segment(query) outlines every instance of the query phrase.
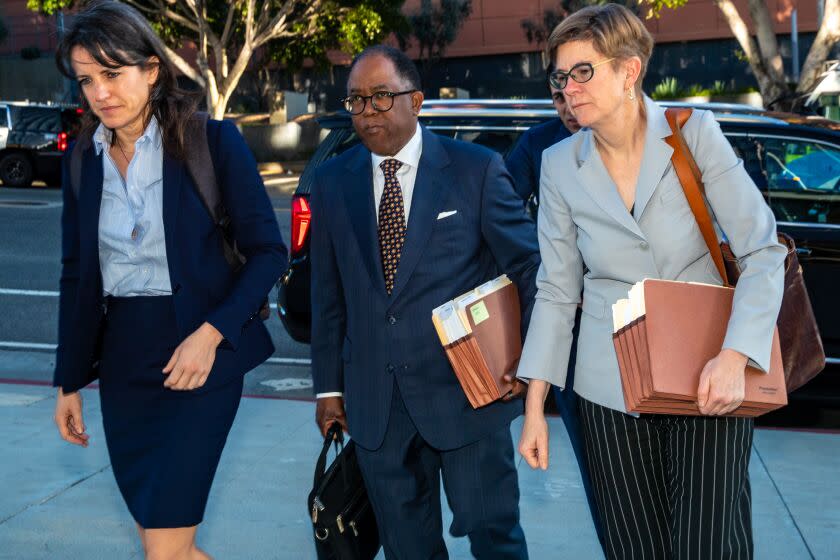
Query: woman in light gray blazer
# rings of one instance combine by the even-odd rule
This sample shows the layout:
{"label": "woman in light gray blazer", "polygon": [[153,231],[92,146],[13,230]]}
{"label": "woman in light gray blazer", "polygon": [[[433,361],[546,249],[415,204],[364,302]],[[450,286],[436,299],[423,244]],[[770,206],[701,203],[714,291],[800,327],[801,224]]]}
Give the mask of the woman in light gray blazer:
{"label": "woman in light gray blazer", "polygon": [[550,79],[563,92],[583,130],[543,152],[538,225],[542,265],[537,279],[538,293],[517,375],[531,380],[519,450],[533,468],[548,468],[548,429],[542,409],[550,385],[564,386],[576,307],[582,298],[583,313],[577,352],[575,391],[579,396],[587,456],[610,558],[752,558],[750,489],[748,475],[753,420],[726,416],[744,400],[744,369],[749,361],[766,371],[769,366],[772,336],[782,297],[784,249],[777,241],[775,219],[710,113],[696,110],[683,128],[686,141],[702,172],[708,204],[720,230],[724,231],[742,268],[723,348],[704,368],[698,389],[701,417],[626,414],[612,334],[611,304],[624,297],[635,282],[653,278],[722,284],[670,161],[672,150],[663,139],[672,134],[662,109],[642,93],[641,84],[652,49],[653,40],[637,17],[621,5],[611,4],[581,9],[563,21],[549,38],[549,51],[557,69]]}

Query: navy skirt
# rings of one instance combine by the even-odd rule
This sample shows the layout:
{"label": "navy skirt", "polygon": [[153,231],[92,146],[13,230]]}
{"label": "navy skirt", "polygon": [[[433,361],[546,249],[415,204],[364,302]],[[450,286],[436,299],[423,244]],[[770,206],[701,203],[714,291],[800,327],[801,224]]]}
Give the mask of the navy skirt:
{"label": "navy skirt", "polygon": [[[188,527],[199,524],[202,520],[211,485],[241,398],[243,379],[241,375],[230,376],[230,382],[190,391],[173,391],[162,386],[166,378],[162,372],[179,342],[172,296],[152,297],[109,298],[104,330],[100,363],[100,396],[105,436],[115,479],[130,511],[137,523],[146,529]],[[210,377],[223,372],[216,371],[230,366],[218,353]]]}

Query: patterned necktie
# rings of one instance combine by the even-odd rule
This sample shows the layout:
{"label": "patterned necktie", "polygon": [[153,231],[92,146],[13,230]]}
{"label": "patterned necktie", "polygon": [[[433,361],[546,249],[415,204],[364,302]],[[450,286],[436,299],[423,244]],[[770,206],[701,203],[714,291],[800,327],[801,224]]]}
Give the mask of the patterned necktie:
{"label": "patterned necktie", "polygon": [[379,227],[378,232],[385,284],[387,292],[390,296],[394,286],[394,281],[405,237],[406,228],[403,197],[400,184],[396,176],[396,171],[404,164],[396,159],[386,159],[379,164],[384,174],[385,185],[380,202],[378,221]]}

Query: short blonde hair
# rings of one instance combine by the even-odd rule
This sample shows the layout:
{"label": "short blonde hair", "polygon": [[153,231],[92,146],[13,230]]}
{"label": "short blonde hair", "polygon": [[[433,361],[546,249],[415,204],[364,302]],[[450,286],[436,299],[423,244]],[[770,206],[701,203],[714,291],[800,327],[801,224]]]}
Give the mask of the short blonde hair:
{"label": "short blonde hair", "polygon": [[641,70],[635,85],[636,92],[641,93],[641,84],[646,73],[654,42],[652,37],[642,22],[631,10],[619,4],[610,4],[590,6],[573,13],[563,20],[552,32],[548,41],[547,50],[550,60],[554,65],[557,49],[563,44],[574,41],[590,41],[598,52],[608,58],[615,58],[614,67],[622,61],[635,56],[641,58]]}

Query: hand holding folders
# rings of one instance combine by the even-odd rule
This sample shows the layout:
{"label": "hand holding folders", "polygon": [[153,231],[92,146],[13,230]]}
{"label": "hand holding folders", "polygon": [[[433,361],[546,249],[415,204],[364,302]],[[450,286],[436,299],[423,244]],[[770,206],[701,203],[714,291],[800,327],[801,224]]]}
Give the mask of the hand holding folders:
{"label": "hand holding folders", "polygon": [[[698,415],[697,392],[701,373],[707,362],[718,355],[722,347],[732,307],[734,288],[704,284],[647,279],[633,286],[627,299],[620,300],[613,305],[614,343],[618,360],[626,407],[629,412]],[[756,416],[785,405],[787,401],[778,335],[776,330],[772,345],[770,371],[766,373],[748,365],[745,372],[745,399],[732,416]]]}
{"label": "hand holding folders", "polygon": [[514,372],[521,353],[520,312],[518,292],[515,285],[506,276],[502,275],[434,309],[432,313],[433,323],[455,373],[473,409],[481,407],[504,397],[512,388],[512,384],[504,379],[505,375]]}

